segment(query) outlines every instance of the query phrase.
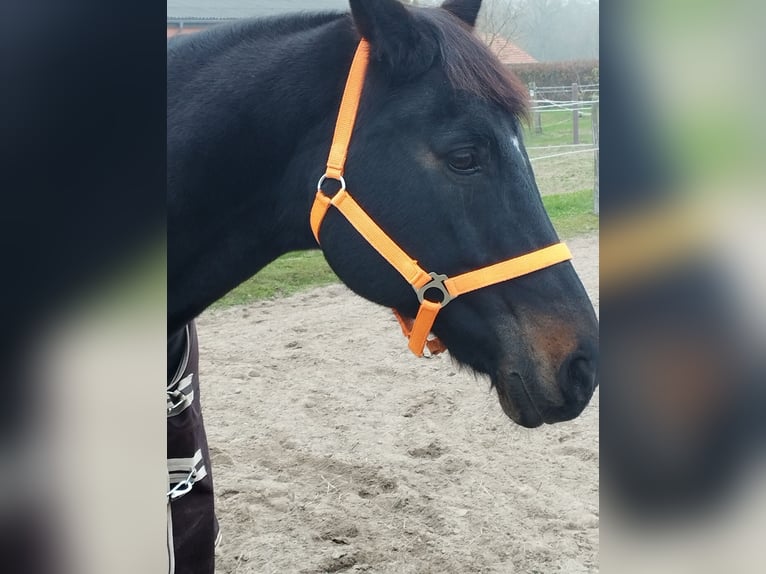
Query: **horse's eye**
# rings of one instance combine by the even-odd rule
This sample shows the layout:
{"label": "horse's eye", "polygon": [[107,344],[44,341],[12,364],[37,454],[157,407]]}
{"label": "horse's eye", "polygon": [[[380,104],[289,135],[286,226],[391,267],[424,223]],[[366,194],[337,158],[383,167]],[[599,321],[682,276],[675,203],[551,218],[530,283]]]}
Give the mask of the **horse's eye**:
{"label": "horse's eye", "polygon": [[461,174],[470,174],[479,170],[478,162],[475,150],[467,148],[462,149],[451,152],[448,157],[449,166],[454,171]]}

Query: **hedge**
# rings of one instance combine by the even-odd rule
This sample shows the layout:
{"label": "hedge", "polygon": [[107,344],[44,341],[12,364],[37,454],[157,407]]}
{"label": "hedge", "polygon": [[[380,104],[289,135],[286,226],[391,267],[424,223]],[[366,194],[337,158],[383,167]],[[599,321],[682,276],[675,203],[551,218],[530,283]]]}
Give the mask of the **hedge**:
{"label": "hedge", "polygon": [[[599,60],[580,60],[578,61],[550,62],[527,64],[517,64],[508,66],[527,86],[534,82],[537,87],[569,87],[573,82],[581,85],[598,84],[599,80]],[[545,97],[551,97],[549,93]]]}

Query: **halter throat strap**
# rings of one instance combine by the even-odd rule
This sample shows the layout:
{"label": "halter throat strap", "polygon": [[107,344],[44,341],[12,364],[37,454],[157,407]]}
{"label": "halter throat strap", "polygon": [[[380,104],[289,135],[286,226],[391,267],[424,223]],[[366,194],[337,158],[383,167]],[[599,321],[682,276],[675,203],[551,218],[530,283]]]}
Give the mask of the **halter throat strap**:
{"label": "halter throat strap", "polygon": [[[347,191],[344,176],[345,165],[363,89],[369,58],[369,43],[362,39],[356,50],[342,98],[325,174],[320,178],[310,216],[310,224],[315,238],[319,244],[320,229],[325,216],[330,207],[336,208],[368,243],[413,287],[421,305],[414,321],[402,317],[395,311],[405,336],[409,338],[409,348],[416,356],[422,356],[426,345],[433,354],[446,350],[437,338],[428,338],[439,311],[458,296],[531,273],[571,259],[571,253],[565,244],[559,243],[510,259],[453,277],[426,271],[395,242],[364,210]],[[330,197],[323,192],[322,186],[328,178],[340,182],[340,190]],[[441,301],[430,301],[425,295],[432,296],[440,292]]]}

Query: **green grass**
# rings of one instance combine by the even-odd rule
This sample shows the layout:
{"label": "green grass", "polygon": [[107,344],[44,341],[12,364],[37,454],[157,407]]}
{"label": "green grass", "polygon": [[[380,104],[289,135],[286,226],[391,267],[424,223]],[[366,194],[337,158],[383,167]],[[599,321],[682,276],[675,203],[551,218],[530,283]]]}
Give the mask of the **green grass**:
{"label": "green grass", "polygon": [[562,239],[566,239],[578,235],[593,232],[599,230],[599,216],[593,213],[593,205],[594,199],[592,190],[583,190],[576,192],[545,196],[543,198],[543,202],[553,224]]}
{"label": "green grass", "polygon": [[217,307],[226,307],[234,305],[243,304],[262,299],[287,296],[308,288],[336,283],[338,279],[326,262],[320,250],[289,253],[279,258],[260,271],[257,275],[243,283],[214,304]]}
{"label": "green grass", "polygon": [[[339,281],[326,262],[320,250],[289,253],[279,258],[263,269],[254,277],[245,282],[214,304],[214,307],[228,307],[263,299],[286,296],[309,288],[331,284]],[[582,191],[543,197],[543,202],[560,236],[565,239],[580,234],[598,230],[598,216],[593,214],[593,193],[590,189]]]}
{"label": "green grass", "polygon": [[[571,111],[562,110],[541,113],[542,133],[537,135],[534,130],[534,121],[530,119],[530,125],[524,125],[524,143],[527,148],[539,146],[564,145],[573,144],[573,115]],[[589,144],[593,142],[592,125],[590,113],[586,110],[579,119],[579,144]]]}

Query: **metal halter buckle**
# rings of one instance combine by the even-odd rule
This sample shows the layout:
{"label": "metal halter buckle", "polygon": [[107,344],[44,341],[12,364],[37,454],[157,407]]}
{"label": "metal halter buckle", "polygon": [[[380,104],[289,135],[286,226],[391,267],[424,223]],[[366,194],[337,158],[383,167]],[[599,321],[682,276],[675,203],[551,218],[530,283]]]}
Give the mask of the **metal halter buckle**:
{"label": "metal halter buckle", "polygon": [[323,192],[322,186],[328,179],[335,180],[339,182],[341,186],[338,192],[346,190],[346,184],[345,180],[342,176],[334,177],[330,177],[326,174],[323,174],[319,180],[317,186],[317,190]]}
{"label": "metal halter buckle", "polygon": [[178,483],[168,491],[167,496],[171,501],[177,500],[189,492],[190,492],[193,487],[197,477],[198,471],[196,467],[191,469],[187,477]]}
{"label": "metal halter buckle", "polygon": [[426,300],[425,297],[426,292],[431,289],[437,289],[442,293],[443,297],[440,304],[443,309],[454,297],[449,292],[444,283],[448,278],[446,275],[432,272],[428,275],[433,279],[421,288],[415,288],[418,299],[421,304]]}

